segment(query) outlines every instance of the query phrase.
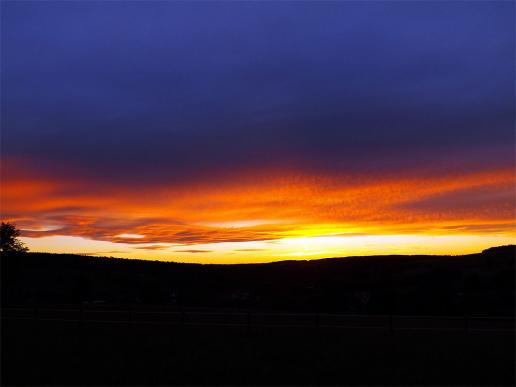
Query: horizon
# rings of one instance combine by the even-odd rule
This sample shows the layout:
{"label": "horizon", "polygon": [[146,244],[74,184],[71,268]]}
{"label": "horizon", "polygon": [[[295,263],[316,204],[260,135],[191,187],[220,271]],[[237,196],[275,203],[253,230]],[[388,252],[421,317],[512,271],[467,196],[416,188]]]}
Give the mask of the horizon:
{"label": "horizon", "polygon": [[311,3],[50,2],[1,2],[2,114],[0,218],[16,224],[30,251],[94,255],[194,263],[253,263],[378,255],[461,255],[479,252],[490,247],[516,244],[515,26],[513,2],[455,2],[445,3],[345,2]]}
{"label": "horizon", "polygon": [[338,256],[310,259],[290,259],[278,261],[241,262],[221,263],[197,262],[166,260],[156,260],[144,258],[129,258],[110,256],[104,256],[95,254],[67,253],[53,253],[41,251],[32,251],[24,252],[21,254],[39,254],[62,255],[69,255],[93,258],[118,259],[132,261],[151,262],[180,264],[223,265],[244,265],[267,264],[293,262],[313,262],[327,260],[335,260],[353,258],[394,257],[417,257],[421,256],[438,257],[461,257],[469,255],[475,255],[482,254],[490,250],[493,250],[505,248],[516,248],[516,245],[512,244],[508,245],[492,246],[484,250],[466,254],[439,254],[435,255],[429,254],[394,254],[366,255],[359,256],[355,255],[345,256]]}

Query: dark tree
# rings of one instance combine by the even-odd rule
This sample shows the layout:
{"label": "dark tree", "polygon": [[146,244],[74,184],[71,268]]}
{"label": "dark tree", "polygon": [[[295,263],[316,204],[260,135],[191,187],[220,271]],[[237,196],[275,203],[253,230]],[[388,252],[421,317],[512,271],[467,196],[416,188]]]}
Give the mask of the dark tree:
{"label": "dark tree", "polygon": [[14,224],[2,222],[0,228],[0,252],[27,252],[28,248],[18,239],[20,232],[15,226]]}

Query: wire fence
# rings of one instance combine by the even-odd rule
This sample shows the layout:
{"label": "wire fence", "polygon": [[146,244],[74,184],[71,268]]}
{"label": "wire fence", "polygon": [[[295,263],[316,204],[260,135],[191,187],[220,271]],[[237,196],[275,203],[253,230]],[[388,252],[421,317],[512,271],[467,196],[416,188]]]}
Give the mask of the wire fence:
{"label": "wire fence", "polygon": [[393,331],[420,330],[475,332],[480,331],[505,332],[515,332],[515,317],[471,316],[420,316],[398,315],[361,315],[318,313],[294,313],[247,311],[233,311],[210,309],[180,309],[139,307],[135,308],[78,306],[39,306],[33,307],[21,306],[19,307],[5,307],[1,309],[2,320],[23,320],[35,322],[63,322],[83,324],[119,324],[131,327],[141,325],[172,326],[242,327],[247,329],[258,328],[295,328],[320,329],[363,329]]}

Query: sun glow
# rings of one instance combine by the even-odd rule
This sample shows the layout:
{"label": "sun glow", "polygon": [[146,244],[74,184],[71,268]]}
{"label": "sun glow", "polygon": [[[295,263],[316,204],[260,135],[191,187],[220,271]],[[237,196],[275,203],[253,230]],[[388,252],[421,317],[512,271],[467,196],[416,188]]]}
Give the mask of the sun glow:
{"label": "sun glow", "polygon": [[401,254],[461,254],[474,253],[496,245],[514,244],[516,240],[514,236],[442,235],[383,235],[377,236],[328,237],[318,238],[292,238],[254,242],[226,242],[187,246],[168,246],[164,245],[159,248],[155,246],[89,240],[84,238],[55,236],[38,238],[20,238],[31,247],[32,251],[63,253],[74,253],[92,255],[183,262],[214,263],[251,263],[279,261],[290,259],[319,259],[323,258],[368,255]]}

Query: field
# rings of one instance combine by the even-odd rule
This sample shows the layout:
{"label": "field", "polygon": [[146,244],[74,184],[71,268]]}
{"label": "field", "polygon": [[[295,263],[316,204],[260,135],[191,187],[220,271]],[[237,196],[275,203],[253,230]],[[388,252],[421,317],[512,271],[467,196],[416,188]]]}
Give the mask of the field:
{"label": "field", "polygon": [[82,321],[15,320],[3,319],[2,385],[490,385],[514,385],[514,332],[500,331],[427,330],[404,330],[325,328],[316,329],[305,326],[235,326],[134,324]]}

